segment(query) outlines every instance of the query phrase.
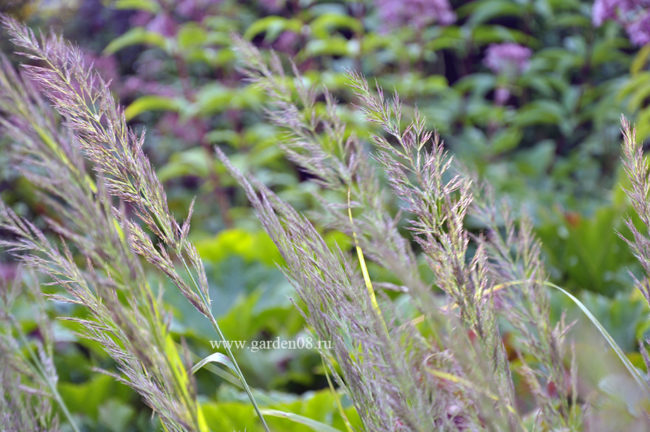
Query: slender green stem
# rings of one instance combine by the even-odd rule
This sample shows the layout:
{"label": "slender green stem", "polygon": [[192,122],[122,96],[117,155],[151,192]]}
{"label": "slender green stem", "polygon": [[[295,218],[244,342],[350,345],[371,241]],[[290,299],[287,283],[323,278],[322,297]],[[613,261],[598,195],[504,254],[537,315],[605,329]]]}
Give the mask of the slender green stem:
{"label": "slender green stem", "polygon": [[[249,386],[233,354],[229,344],[224,344],[228,355],[231,359],[235,368],[237,374],[256,412],[261,421],[265,431],[270,432],[269,428]],[[212,313],[210,311],[210,319],[221,340],[226,341],[225,337]]]}
{"label": "slender green stem", "polygon": [[[259,418],[266,432],[271,432],[250,388],[241,370],[229,345],[224,343],[224,347],[228,356],[232,362],[236,373],[243,386],[245,391]],[[210,304],[200,288],[189,267],[184,257],[180,251],[178,254],[196,289],[196,290],[205,306]],[[227,340],[211,310],[208,309],[208,317],[219,338],[224,342]]]}

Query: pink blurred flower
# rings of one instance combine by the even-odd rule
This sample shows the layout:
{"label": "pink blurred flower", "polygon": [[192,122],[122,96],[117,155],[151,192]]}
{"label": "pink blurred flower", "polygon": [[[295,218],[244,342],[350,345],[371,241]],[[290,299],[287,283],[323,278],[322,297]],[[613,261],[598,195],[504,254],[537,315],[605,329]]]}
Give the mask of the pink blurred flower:
{"label": "pink blurred flower", "polygon": [[505,43],[501,44],[493,44],[488,47],[486,55],[484,59],[484,65],[496,73],[510,73],[519,74],[526,70],[529,64],[529,60],[532,53],[530,49],[521,45],[514,43]]}
{"label": "pink blurred flower", "polygon": [[160,83],[154,80],[147,80],[137,76],[131,76],[125,80],[121,90],[120,97],[132,97],[136,95],[152,95],[164,97],[173,97],[178,96],[178,92],[171,86]]}
{"label": "pink blurred flower", "polygon": [[296,45],[300,39],[299,35],[294,32],[290,31],[283,31],[273,43],[273,48],[278,51],[286,53],[292,53],[296,51]]}
{"label": "pink blurred flower", "polygon": [[639,18],[630,23],[626,27],[626,31],[631,42],[637,46],[641,46],[650,43],[650,11],[647,11]]}
{"label": "pink blurred flower", "polygon": [[509,89],[505,87],[501,86],[500,86],[495,89],[495,91],[494,98],[497,105],[504,105],[510,97],[511,94]]}
{"label": "pink blurred flower", "polygon": [[430,24],[435,23],[441,25],[449,25],[456,21],[456,16],[447,0],[376,0],[375,2],[380,17],[383,23],[389,28],[396,28],[408,25],[420,29]]}
{"label": "pink blurred flower", "polygon": [[177,3],[175,11],[180,15],[193,21],[201,22],[205,17],[210,15],[212,7],[220,5],[223,0],[182,0]]}
{"label": "pink blurred flower", "polygon": [[619,11],[624,14],[633,9],[635,1],[631,0],[595,0],[592,10],[592,21],[594,25],[599,26],[605,21],[609,19],[616,20],[618,17]]}
{"label": "pink blurred flower", "polygon": [[607,20],[612,20],[617,22],[625,28],[631,42],[637,46],[644,45],[650,42],[650,0],[595,0],[592,10],[592,21],[596,26],[600,26]]}
{"label": "pink blurred flower", "polygon": [[282,9],[285,5],[285,0],[258,0],[259,4],[265,9],[272,12],[276,12]]}
{"label": "pink blurred flower", "polygon": [[147,30],[160,34],[164,36],[175,36],[177,29],[177,24],[171,16],[166,13],[160,13],[155,15],[152,20],[148,22],[146,26]]}

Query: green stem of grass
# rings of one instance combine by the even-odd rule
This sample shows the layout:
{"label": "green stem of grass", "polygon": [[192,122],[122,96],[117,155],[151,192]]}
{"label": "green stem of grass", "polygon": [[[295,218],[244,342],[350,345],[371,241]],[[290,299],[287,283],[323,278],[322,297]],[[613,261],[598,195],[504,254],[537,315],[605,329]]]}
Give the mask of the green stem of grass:
{"label": "green stem of grass", "polygon": [[[266,432],[271,432],[251,390],[241,370],[229,345],[224,343],[224,347],[228,356],[231,360],[238,378],[242,384],[246,393],[258,416]],[[193,275],[183,255],[179,251],[178,255],[190,277],[195,288],[203,303],[208,311],[208,317],[219,338],[225,343],[226,339],[217,321],[209,307],[210,302],[208,301]]]}

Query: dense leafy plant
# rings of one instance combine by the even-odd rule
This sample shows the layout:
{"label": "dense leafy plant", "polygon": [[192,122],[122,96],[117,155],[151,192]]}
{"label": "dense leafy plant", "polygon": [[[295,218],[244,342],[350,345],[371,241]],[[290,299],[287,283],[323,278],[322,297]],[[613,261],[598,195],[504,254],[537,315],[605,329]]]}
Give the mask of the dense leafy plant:
{"label": "dense leafy plant", "polygon": [[[643,70],[644,49],[636,53],[616,22],[596,20],[600,4],[584,1],[518,1],[429,2],[373,1],[343,2],[305,1],[238,2],[226,0],[205,2],[190,0],[181,2],[151,1],[110,2],[122,15],[106,22],[99,19],[109,13],[99,5],[81,8],[85,21],[105,23],[92,31],[116,27],[110,22],[132,24],[121,36],[105,42],[104,54],[115,54],[117,62],[101,57],[102,68],[113,81],[113,88],[127,106],[127,119],[152,129],[149,153],[168,191],[171,208],[180,214],[198,193],[196,230],[207,232],[233,227],[233,221],[247,215],[227,199],[227,181],[215,168],[211,144],[238,149],[238,162],[256,171],[268,186],[280,188],[279,193],[301,208],[313,205],[297,170],[284,162],[275,143],[281,137],[256,112],[264,101],[264,95],[243,83],[235,68],[231,32],[239,33],[259,45],[273,48],[291,56],[305,78],[315,85],[324,84],[342,101],[351,102],[351,93],[345,89],[345,71],[351,67],[388,88],[395,88],[408,105],[417,105],[432,128],[439,132],[453,152],[498,191],[526,208],[544,241],[554,278],[573,288],[590,290],[609,295],[631,284],[623,265],[634,262],[617,236],[603,256],[611,268],[579,252],[581,232],[594,228],[604,212],[616,217],[616,209],[609,210],[609,196],[601,191],[611,189],[616,175],[618,114],[642,108],[643,92],[632,98],[630,94],[645,78],[628,79],[629,66],[635,76]],[[349,112],[348,127],[362,138],[371,133],[354,112]],[[552,246],[558,232],[570,234],[564,238],[576,251],[564,254]],[[213,209],[201,203],[217,201],[220,218],[213,217]],[[583,266],[582,277],[572,268]],[[98,48],[95,39],[88,46]]]}

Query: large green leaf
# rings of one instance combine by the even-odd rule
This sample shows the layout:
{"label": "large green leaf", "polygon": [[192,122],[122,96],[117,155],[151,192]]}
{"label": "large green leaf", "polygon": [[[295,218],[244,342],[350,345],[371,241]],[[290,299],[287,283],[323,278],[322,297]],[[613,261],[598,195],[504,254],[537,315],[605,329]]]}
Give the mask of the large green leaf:
{"label": "large green leaf", "polygon": [[351,16],[331,13],[326,13],[318,17],[309,24],[314,37],[324,39],[331,37],[332,29],[347,29],[354,33],[361,33],[363,30],[363,26],[361,22]]}
{"label": "large green leaf", "polygon": [[152,95],[147,95],[139,98],[134,101],[125,109],[124,113],[127,120],[130,120],[145,112],[158,111],[168,111],[179,112],[186,105],[183,100],[175,98]]}
{"label": "large green leaf", "polygon": [[153,0],[115,0],[112,6],[118,9],[133,9],[145,11],[152,13],[157,13],[160,9],[160,5],[157,1]]}
{"label": "large green leaf", "polygon": [[523,15],[526,11],[526,6],[513,1],[503,0],[480,0],[469,3],[458,10],[459,17],[468,16],[467,25],[472,26],[487,22],[495,18],[518,16]]}
{"label": "large green leaf", "polygon": [[278,16],[269,16],[260,19],[251,24],[244,34],[244,38],[250,40],[264,32],[266,41],[274,41],[283,31],[292,31],[296,33],[300,33],[303,23],[297,19],[289,19]]}
{"label": "large green leaf", "polygon": [[209,261],[218,262],[223,260],[230,256],[235,255],[242,257],[248,262],[257,261],[272,265],[282,262],[282,258],[277,248],[268,235],[263,231],[259,231],[253,232],[242,229],[228,229],[220,232],[217,236],[210,239],[202,240],[196,243],[197,249],[202,258]]}
{"label": "large green leaf", "polygon": [[136,27],[128,31],[110,42],[104,50],[104,54],[113,54],[125,48],[135,45],[142,45],[155,46],[167,51],[170,51],[171,46],[164,36],[158,33],[146,30],[142,28]]}
{"label": "large green leaf", "polygon": [[530,103],[521,108],[515,115],[513,119],[514,124],[521,127],[525,126],[545,124],[556,124],[560,123],[565,119],[566,113],[563,107],[557,102],[553,100],[539,100]]}
{"label": "large green leaf", "polygon": [[200,46],[208,40],[208,33],[201,27],[195,23],[191,22],[182,26],[178,31],[177,36],[177,40],[178,46],[181,50],[190,48]]}

